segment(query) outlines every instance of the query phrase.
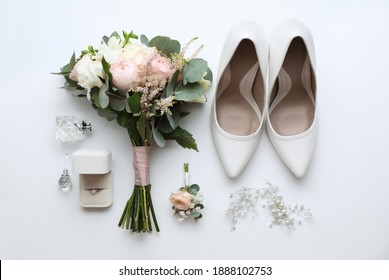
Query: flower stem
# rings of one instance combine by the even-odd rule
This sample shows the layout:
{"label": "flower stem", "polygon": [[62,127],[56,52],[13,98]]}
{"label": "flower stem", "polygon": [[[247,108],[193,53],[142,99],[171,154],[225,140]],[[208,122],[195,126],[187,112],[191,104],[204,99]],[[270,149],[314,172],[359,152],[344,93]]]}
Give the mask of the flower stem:
{"label": "flower stem", "polygon": [[159,228],[154,210],[150,192],[151,188],[150,184],[146,186],[140,186],[136,185],[130,198],[127,202],[119,222],[118,226],[123,228],[130,229],[134,232],[152,232],[152,227],[151,216],[158,233],[159,232]]}
{"label": "flower stem", "polygon": [[147,206],[146,191],[145,187],[142,186],[143,199],[144,213],[145,220],[144,225],[145,231],[149,231],[148,224],[149,224],[149,220],[147,208]]}
{"label": "flower stem", "polygon": [[154,210],[153,204],[151,196],[151,184],[147,186],[146,185],[147,194],[149,205],[151,212],[154,224],[156,228],[157,233],[158,232],[160,231],[159,228],[158,224]]}

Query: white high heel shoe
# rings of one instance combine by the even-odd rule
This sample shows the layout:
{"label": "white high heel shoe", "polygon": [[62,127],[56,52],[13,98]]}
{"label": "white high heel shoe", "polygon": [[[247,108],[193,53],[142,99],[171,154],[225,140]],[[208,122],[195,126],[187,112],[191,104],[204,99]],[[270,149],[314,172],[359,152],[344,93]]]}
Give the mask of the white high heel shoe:
{"label": "white high heel shoe", "polygon": [[267,129],[270,140],[281,158],[288,167],[297,177],[301,177],[305,175],[312,159],[317,141],[318,129],[316,110],[316,75],[315,54],[313,41],[311,33],[305,25],[296,20],[291,19],[282,22],[276,27],[272,33],[270,40],[269,69],[268,117],[267,120]]}
{"label": "white high heel shoe", "polygon": [[220,59],[217,81],[217,89],[213,104],[211,119],[211,127],[213,139],[220,159],[227,174],[230,178],[235,178],[240,175],[252,156],[258,144],[266,114],[266,90],[265,85],[268,62],[268,42],[265,32],[257,23],[250,21],[245,21],[237,24],[231,29],[227,36]]}

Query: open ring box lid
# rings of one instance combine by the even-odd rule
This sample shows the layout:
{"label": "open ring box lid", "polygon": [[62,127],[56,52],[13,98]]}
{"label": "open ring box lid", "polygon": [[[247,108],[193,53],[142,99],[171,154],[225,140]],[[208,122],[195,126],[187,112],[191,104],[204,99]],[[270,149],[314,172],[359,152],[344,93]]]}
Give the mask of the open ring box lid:
{"label": "open ring box lid", "polygon": [[106,149],[90,149],[82,148],[72,154],[72,164],[73,172],[79,174],[80,196],[80,203],[82,207],[93,207],[97,208],[108,207],[112,204],[113,198],[113,176],[111,171],[112,165],[112,153]]}

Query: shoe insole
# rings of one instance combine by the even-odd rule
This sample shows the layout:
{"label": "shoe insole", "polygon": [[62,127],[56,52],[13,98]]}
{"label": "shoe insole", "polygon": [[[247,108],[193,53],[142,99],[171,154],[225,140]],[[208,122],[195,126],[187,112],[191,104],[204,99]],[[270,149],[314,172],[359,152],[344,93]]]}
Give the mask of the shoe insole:
{"label": "shoe insole", "polygon": [[[261,121],[256,111],[253,107],[258,107],[258,104],[250,104],[250,97],[252,103],[258,103],[259,99],[263,105],[263,80],[260,73],[260,69],[256,68],[257,71],[250,71],[254,74],[249,74],[250,70],[254,70],[255,66],[258,62],[255,47],[252,40],[244,39],[239,44],[227,67],[230,72],[228,78],[225,70],[220,80],[226,79],[230,79],[228,84],[222,92],[217,92],[216,112],[219,125],[226,131],[234,135],[244,136],[253,134],[259,127]],[[247,75],[255,75],[254,80],[250,79],[252,84],[248,89],[246,84],[241,85],[242,79],[247,79]],[[250,92],[241,92],[242,87]],[[254,98],[253,94],[253,87],[256,91]]]}
{"label": "shoe insole", "polygon": [[[293,40],[290,45],[288,50],[282,67],[286,72],[290,79],[291,83],[290,91],[283,97],[270,113],[270,120],[274,129],[278,134],[286,136],[295,135],[304,132],[312,125],[314,117],[314,103],[302,82],[304,62],[307,56],[307,51],[304,43],[302,39],[298,37]],[[275,88],[276,91],[283,86],[279,84]],[[305,83],[311,84],[311,81],[306,81]]]}

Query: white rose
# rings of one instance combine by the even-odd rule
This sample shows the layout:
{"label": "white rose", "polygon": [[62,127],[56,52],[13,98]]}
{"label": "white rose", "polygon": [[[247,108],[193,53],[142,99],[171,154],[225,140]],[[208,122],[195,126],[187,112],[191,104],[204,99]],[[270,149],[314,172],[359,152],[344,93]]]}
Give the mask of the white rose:
{"label": "white rose", "polygon": [[91,63],[93,62],[89,54],[85,54],[75,65],[72,70],[70,74],[69,73],[69,78],[77,82],[78,82],[78,74],[77,72],[78,68],[88,68]]}
{"label": "white rose", "polygon": [[98,52],[98,56],[103,56],[105,59],[109,64],[113,64],[117,62],[120,58],[123,52],[123,44],[120,39],[119,39],[114,36],[108,40],[107,44],[103,41]]}
{"label": "white rose", "polygon": [[100,78],[104,79],[105,78],[105,74],[103,70],[101,62],[97,61],[93,61],[87,65],[85,65],[87,67],[83,67],[84,65],[80,65],[77,69],[78,84],[82,87],[88,90],[88,94],[92,88],[95,87],[101,87],[103,83]]}
{"label": "white rose", "polygon": [[132,60],[135,64],[139,65],[143,64],[147,64],[147,63],[153,54],[157,53],[157,49],[154,47],[148,47],[142,44],[132,43],[130,43],[124,47],[123,53],[122,55],[125,60]]}

